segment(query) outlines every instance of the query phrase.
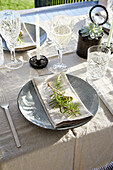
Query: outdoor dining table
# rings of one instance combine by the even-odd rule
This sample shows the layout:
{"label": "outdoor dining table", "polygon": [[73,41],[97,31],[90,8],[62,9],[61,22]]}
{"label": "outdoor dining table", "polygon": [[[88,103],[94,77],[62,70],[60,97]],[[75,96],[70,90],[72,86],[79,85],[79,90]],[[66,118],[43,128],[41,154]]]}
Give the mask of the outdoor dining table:
{"label": "outdoor dining table", "polygon": [[[49,68],[51,64],[57,62],[57,52],[55,48],[54,43],[48,44],[48,38],[40,48],[41,54],[45,55],[48,58],[49,62],[48,66],[46,68],[39,70],[32,68],[29,63],[29,59],[36,53],[36,49],[29,50],[25,51],[16,52],[16,57],[23,61],[23,67],[19,69],[15,70],[10,70],[4,67],[4,64],[0,69],[0,86],[2,83],[2,88],[6,93],[8,97],[9,101],[9,108],[17,133],[21,144],[21,148],[17,148],[10,128],[4,111],[1,107],[0,109],[0,170],[68,170],[90,170],[94,168],[98,168],[105,165],[110,163],[113,159],[113,115],[106,106],[100,98],[98,111],[94,117],[87,123],[79,127],[71,129],[65,130],[52,130],[44,128],[37,126],[29,121],[23,116],[18,107],[17,101],[19,93],[23,86],[28,82],[34,78],[41,76],[46,78],[50,73]],[[90,2],[85,5],[81,5],[78,7],[70,5],[69,6],[65,5],[53,7],[38,8],[36,9],[20,11],[21,15],[21,21],[27,23],[35,24],[36,13],[38,13],[40,20],[40,26],[48,33],[49,20],[51,16],[59,14],[64,14],[71,15],[75,23],[75,32],[69,44],[66,48],[64,52],[63,58],[63,62],[67,64],[69,70],[65,73],[81,78],[86,82],[86,74],[87,60],[82,58],[78,56],[76,52],[78,37],[78,31],[88,17],[88,13],[92,6],[95,5],[95,2]],[[8,50],[4,50],[4,54],[5,62],[10,59],[10,54]],[[112,83],[113,75],[108,71],[109,76]]]}

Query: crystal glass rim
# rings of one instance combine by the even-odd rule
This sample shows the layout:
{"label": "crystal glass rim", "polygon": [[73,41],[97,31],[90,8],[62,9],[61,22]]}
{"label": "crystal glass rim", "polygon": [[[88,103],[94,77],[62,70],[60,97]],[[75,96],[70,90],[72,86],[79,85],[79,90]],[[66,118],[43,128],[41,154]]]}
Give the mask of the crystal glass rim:
{"label": "crystal glass rim", "polygon": [[19,18],[20,14],[18,11],[14,10],[4,10],[0,12],[0,15],[1,17],[6,14],[8,16],[10,16],[12,12],[12,18],[13,16],[15,16],[13,17],[18,16]]}
{"label": "crystal glass rim", "polygon": [[[88,53],[90,53],[90,49],[91,51],[94,47],[96,50],[96,48],[99,49],[104,49],[102,48],[106,49],[107,54],[110,54],[111,52],[109,48],[103,45],[94,45],[88,48]],[[97,47],[98,47],[99,48],[97,48]],[[103,52],[103,51],[102,50],[102,52]]]}
{"label": "crystal glass rim", "polygon": [[[65,21],[67,18],[67,25],[71,25],[69,24],[72,23],[73,23],[73,27],[74,25],[74,21],[72,16],[66,15],[55,15],[51,17],[50,20],[51,23],[55,22],[57,19],[59,21],[61,17],[63,20],[63,17]],[[63,23],[62,24],[63,26]],[[72,21],[73,21],[73,22],[72,22]]]}

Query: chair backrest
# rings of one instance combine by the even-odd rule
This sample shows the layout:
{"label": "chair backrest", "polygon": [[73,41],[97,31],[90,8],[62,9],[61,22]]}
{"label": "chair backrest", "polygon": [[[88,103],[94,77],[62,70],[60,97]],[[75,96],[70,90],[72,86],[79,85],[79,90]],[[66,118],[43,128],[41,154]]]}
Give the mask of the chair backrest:
{"label": "chair backrest", "polygon": [[48,6],[57,5],[70,3],[74,3],[88,1],[99,1],[97,0],[35,0],[35,8],[38,7]]}

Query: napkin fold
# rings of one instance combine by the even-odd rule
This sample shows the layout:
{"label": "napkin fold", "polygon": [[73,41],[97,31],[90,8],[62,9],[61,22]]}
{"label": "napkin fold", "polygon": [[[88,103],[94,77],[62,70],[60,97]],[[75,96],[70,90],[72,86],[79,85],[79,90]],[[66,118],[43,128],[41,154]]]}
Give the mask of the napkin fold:
{"label": "napkin fold", "polygon": [[19,40],[18,42],[17,40],[15,50],[18,51],[26,50],[35,48],[36,46],[36,44],[28,31],[24,23],[21,23],[21,30],[23,31],[23,35],[21,39],[22,40],[21,44]]}
{"label": "napkin fold", "polygon": [[80,122],[83,121],[85,119],[89,118],[93,116],[93,114],[89,112],[82,102],[77,94],[71,85],[67,77],[64,73],[61,73],[61,83],[62,89],[61,91],[65,92],[66,97],[67,96],[71,96],[73,99],[73,103],[79,103],[79,107],[78,105],[80,111],[80,115],[75,116],[73,115],[70,116],[66,113],[64,114],[60,112],[59,108],[51,108],[50,104],[49,106],[50,98],[51,93],[52,95],[52,91],[49,86],[48,88],[48,83],[50,83],[53,87],[53,83],[55,83],[58,76],[58,74],[52,75],[53,76],[48,76],[44,82],[44,78],[40,77],[39,78],[35,78],[32,80],[34,87],[41,102],[49,119],[55,129],[57,127],[62,127],[76,124],[79,120]]}

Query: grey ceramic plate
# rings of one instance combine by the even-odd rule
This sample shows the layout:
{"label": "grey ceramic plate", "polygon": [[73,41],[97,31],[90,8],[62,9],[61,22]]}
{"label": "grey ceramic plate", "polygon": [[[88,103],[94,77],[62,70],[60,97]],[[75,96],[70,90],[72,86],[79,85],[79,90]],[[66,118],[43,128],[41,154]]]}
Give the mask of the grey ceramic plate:
{"label": "grey ceramic plate", "polygon": [[[26,119],[36,125],[47,129],[58,130],[64,130],[78,127],[86,123],[92,119],[90,118],[89,118],[80,122],[76,123],[75,125],[58,128],[55,129],[51,124],[49,120],[37,95],[33,86],[32,81],[29,81],[28,83],[24,85],[24,86],[21,90],[18,96],[17,102],[18,104],[18,106],[21,112]],[[88,83],[81,79],[77,77],[71,75],[67,75],[68,78],[71,84],[76,91],[78,95],[84,104],[90,112],[94,115],[95,115],[98,109],[99,101],[99,100],[98,96],[96,92]]]}
{"label": "grey ceramic plate", "polygon": [[[27,29],[34,41],[35,43],[36,41],[36,26],[33,24],[29,23],[25,23],[25,25]],[[46,34],[45,30],[43,30],[40,26],[40,45],[42,45],[45,41],[47,37],[47,32]],[[3,48],[4,50],[8,50],[6,43],[5,42],[3,38]],[[23,51],[24,49],[23,48],[18,51]],[[31,48],[32,47],[29,48],[30,50]],[[28,50],[28,48],[26,49]]]}

